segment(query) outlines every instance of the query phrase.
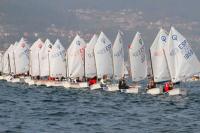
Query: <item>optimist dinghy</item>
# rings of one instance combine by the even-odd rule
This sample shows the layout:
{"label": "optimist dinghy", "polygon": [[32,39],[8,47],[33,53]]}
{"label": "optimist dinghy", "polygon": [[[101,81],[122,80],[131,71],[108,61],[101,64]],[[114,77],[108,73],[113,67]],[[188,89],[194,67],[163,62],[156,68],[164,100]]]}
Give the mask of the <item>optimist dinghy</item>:
{"label": "optimist dinghy", "polygon": [[[122,37],[123,33],[120,31],[119,31],[115,40],[113,47],[113,55],[112,53],[113,61],[113,74],[114,80],[118,81],[122,78],[124,77],[125,73],[125,66],[124,57],[123,42]],[[110,83],[112,84],[108,84],[107,87],[106,91],[119,91],[119,85],[114,83],[115,84]]]}
{"label": "optimist dinghy", "polygon": [[[200,71],[200,63],[197,58],[194,52],[189,44],[183,35],[182,35],[173,27],[171,27],[171,28],[167,42],[167,44],[164,50],[168,64],[169,69],[171,77],[171,81],[174,83],[180,82],[184,80],[193,76],[194,75],[199,73]],[[167,93],[170,95],[185,95],[186,93],[186,88],[174,88]]]}
{"label": "optimist dinghy", "polygon": [[[112,77],[113,73],[112,52],[112,46],[111,42],[106,35],[102,32],[101,32],[94,47],[94,53],[96,68],[97,78],[102,79],[104,75],[109,76],[107,77]],[[98,83],[94,84],[91,86],[90,87],[91,90],[99,89],[103,88],[101,87],[101,83],[97,82]]]}
{"label": "optimist dinghy", "polygon": [[[168,67],[167,60],[165,54],[163,50],[165,45],[167,45],[167,41],[168,33],[162,28],[161,28],[156,37],[151,47],[150,48],[150,56],[151,66],[153,77],[153,82],[157,83],[166,82],[164,81],[169,81],[171,79]],[[147,89],[146,92],[148,94],[155,95],[159,95],[163,94],[163,88],[157,87],[155,88]]]}
{"label": "optimist dinghy", "polygon": [[[138,32],[137,32],[129,49],[129,55],[131,70],[132,81],[136,82],[136,83],[140,81],[145,79],[147,76],[147,63],[145,50],[145,46],[142,39],[141,34]],[[137,94],[138,93],[141,86],[139,85],[133,85],[135,86],[130,86],[130,88],[123,90],[122,91],[122,92],[129,93],[133,93]]]}
{"label": "optimist dinghy", "polygon": [[[67,74],[70,79],[75,79],[79,77],[85,77],[85,50],[86,44],[84,40],[78,35],[76,35],[76,36],[69,47],[67,51],[66,57],[67,63]],[[81,88],[85,88],[89,87],[87,82],[77,82],[75,83],[70,83],[70,88],[77,88],[75,89]]]}

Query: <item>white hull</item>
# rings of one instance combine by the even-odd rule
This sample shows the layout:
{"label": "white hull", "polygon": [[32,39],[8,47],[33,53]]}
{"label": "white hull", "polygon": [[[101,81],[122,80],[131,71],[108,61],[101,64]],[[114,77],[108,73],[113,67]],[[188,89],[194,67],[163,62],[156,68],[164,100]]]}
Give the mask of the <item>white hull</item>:
{"label": "white hull", "polygon": [[63,82],[63,87],[66,88],[70,88],[71,86],[70,82],[66,81]]}
{"label": "white hull", "polygon": [[7,82],[11,82],[12,78],[12,76],[5,76],[4,78]]}
{"label": "white hull", "polygon": [[153,89],[148,89],[146,93],[152,95],[158,95],[163,94],[163,89],[161,88],[151,88]]}
{"label": "white hull", "polygon": [[173,89],[168,92],[169,96],[182,95],[186,95],[187,93],[186,89],[180,88],[175,88]]}
{"label": "white hull", "polygon": [[95,90],[103,88],[102,87],[101,88],[100,83],[95,83],[97,84],[94,84],[90,86],[90,90]]}
{"label": "white hull", "polygon": [[4,77],[2,76],[0,76],[0,80],[4,80]]}
{"label": "white hull", "polygon": [[79,85],[80,88],[89,88],[89,86],[87,82],[80,82]]}
{"label": "white hull", "polygon": [[40,86],[42,85],[42,82],[39,80],[35,80],[34,83],[35,81],[35,85]]}
{"label": "white hull", "polygon": [[81,88],[79,85],[79,83],[70,83],[70,88],[77,89]]}
{"label": "white hull", "polygon": [[47,86],[48,87],[62,87],[63,86],[63,82],[61,81],[43,81],[43,84]]}
{"label": "white hull", "polygon": [[14,78],[10,80],[12,81],[10,82],[15,83],[20,83],[21,82],[20,78]]}
{"label": "white hull", "polygon": [[112,85],[107,85],[107,88],[106,86],[104,90],[107,91],[113,92],[118,91],[119,91],[119,89],[118,84],[110,84]]}
{"label": "white hull", "polygon": [[130,87],[127,89],[121,89],[120,91],[124,93],[137,94],[139,93],[139,88],[141,87],[136,86],[134,87]]}
{"label": "white hull", "polygon": [[30,85],[35,85],[35,81],[33,80],[28,80],[30,81],[25,81]]}

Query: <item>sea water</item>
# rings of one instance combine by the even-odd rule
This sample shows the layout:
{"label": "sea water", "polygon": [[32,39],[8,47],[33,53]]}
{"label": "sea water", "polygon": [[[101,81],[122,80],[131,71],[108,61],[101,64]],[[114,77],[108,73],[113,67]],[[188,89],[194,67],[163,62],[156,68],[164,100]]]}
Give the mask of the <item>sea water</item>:
{"label": "sea water", "polygon": [[186,96],[169,96],[165,95],[155,96],[148,95],[144,93],[136,94],[126,94],[118,92],[107,92],[98,90],[92,91],[84,89],[77,89],[53,88],[30,86],[23,84],[8,83],[4,81],[0,81],[0,132],[13,133],[89,133],[158,133],[162,132],[180,133],[178,132],[195,133],[200,132],[200,82],[184,83],[183,87],[187,87],[188,93]]}

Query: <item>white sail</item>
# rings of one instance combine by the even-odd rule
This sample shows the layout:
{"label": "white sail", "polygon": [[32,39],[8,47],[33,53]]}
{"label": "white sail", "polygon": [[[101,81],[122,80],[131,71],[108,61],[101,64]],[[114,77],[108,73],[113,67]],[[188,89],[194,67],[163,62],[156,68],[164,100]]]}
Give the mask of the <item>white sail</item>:
{"label": "white sail", "polygon": [[53,77],[57,77],[61,78],[62,77],[66,77],[66,65],[65,54],[65,50],[64,48],[58,39],[57,39],[55,43],[52,48],[52,49],[49,54],[50,64],[50,76]]}
{"label": "white sail", "polygon": [[15,63],[15,58],[14,51],[15,47],[17,44],[16,42],[13,46],[12,44],[8,52],[9,59],[10,71],[11,74],[15,74],[16,73],[15,70],[16,72]]}
{"label": "white sail", "polygon": [[15,59],[16,74],[23,74],[28,72],[29,70],[29,46],[26,41],[22,38],[19,42],[15,47],[14,51]]}
{"label": "white sail", "polygon": [[139,81],[145,79],[147,76],[147,63],[145,49],[145,44],[144,46],[143,41],[140,33],[138,32],[137,32],[129,49],[129,54],[131,69],[132,80],[135,81]]}
{"label": "white sail", "polygon": [[40,74],[40,70],[41,72],[40,68],[40,66],[41,68],[39,59],[40,55],[39,52],[40,50],[43,46],[43,41],[42,43],[41,39],[37,39],[39,40],[35,41],[33,45],[31,46],[30,51],[30,75],[33,76],[39,76]]}
{"label": "white sail", "polygon": [[41,77],[48,76],[50,75],[50,71],[49,67],[50,68],[49,53],[52,49],[52,45],[53,46],[49,39],[46,39],[46,40],[42,48],[40,49],[39,53],[40,57],[39,55],[40,64],[41,68],[40,66],[40,75]]}
{"label": "white sail", "polygon": [[90,41],[87,45],[85,49],[85,73],[86,77],[91,78],[97,75],[96,72],[97,72],[96,67],[94,52],[94,47],[96,43],[98,38],[96,34],[94,34],[94,35]]}
{"label": "white sail", "polygon": [[200,72],[200,64],[194,52],[191,47],[187,41],[184,36],[183,36],[173,27],[171,27],[166,47],[164,48],[167,59],[168,65],[170,72],[172,82],[178,82],[182,80],[190,77]]}
{"label": "white sail", "polygon": [[84,52],[86,45],[83,39],[78,35],[77,35],[72,42],[67,51],[68,59],[68,73],[69,77],[73,78],[78,77],[83,77],[85,74],[84,58],[85,52]]}
{"label": "white sail", "polygon": [[123,43],[122,36],[122,32],[119,31],[117,35],[116,39],[113,46],[113,61],[114,73],[114,77],[115,79],[119,79],[123,77],[124,75],[124,68],[125,70],[124,66],[125,68],[124,63],[124,54]]}
{"label": "white sail", "polygon": [[0,71],[2,74],[3,70],[3,55],[0,51]]}
{"label": "white sail", "polygon": [[11,44],[7,50],[5,52],[3,56],[3,73],[6,74],[10,74],[11,73],[10,62],[9,55],[9,51],[12,49],[13,45]]}
{"label": "white sail", "polygon": [[167,32],[163,29],[161,28],[154,41],[150,49],[150,50],[152,65],[154,80],[154,82],[160,82],[167,81],[171,79],[166,58],[165,54],[164,53],[164,49],[163,49],[167,42],[167,38],[168,36]]}
{"label": "white sail", "polygon": [[128,68],[126,64],[124,64],[124,75],[129,75],[129,73]]}
{"label": "white sail", "polygon": [[97,75],[100,79],[101,78],[105,75],[107,75],[111,77],[113,76],[113,70],[112,53],[112,46],[111,42],[103,32],[101,32],[94,49],[96,64],[97,71]]}

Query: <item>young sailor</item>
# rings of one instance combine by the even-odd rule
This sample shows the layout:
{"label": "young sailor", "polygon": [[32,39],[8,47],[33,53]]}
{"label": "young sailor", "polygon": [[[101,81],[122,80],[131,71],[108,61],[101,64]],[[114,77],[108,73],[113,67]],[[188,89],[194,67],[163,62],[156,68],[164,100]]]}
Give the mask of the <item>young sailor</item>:
{"label": "young sailor", "polygon": [[126,83],[125,78],[124,80],[124,76],[120,81],[119,79],[119,89],[128,89],[129,87]]}
{"label": "young sailor", "polygon": [[163,92],[168,92],[173,89],[173,83],[172,82],[169,82],[165,83],[164,87]]}
{"label": "young sailor", "polygon": [[148,89],[156,88],[156,84],[153,79],[150,79],[149,84],[147,86]]}
{"label": "young sailor", "polygon": [[89,86],[90,86],[97,83],[97,77],[96,76],[88,80]]}

